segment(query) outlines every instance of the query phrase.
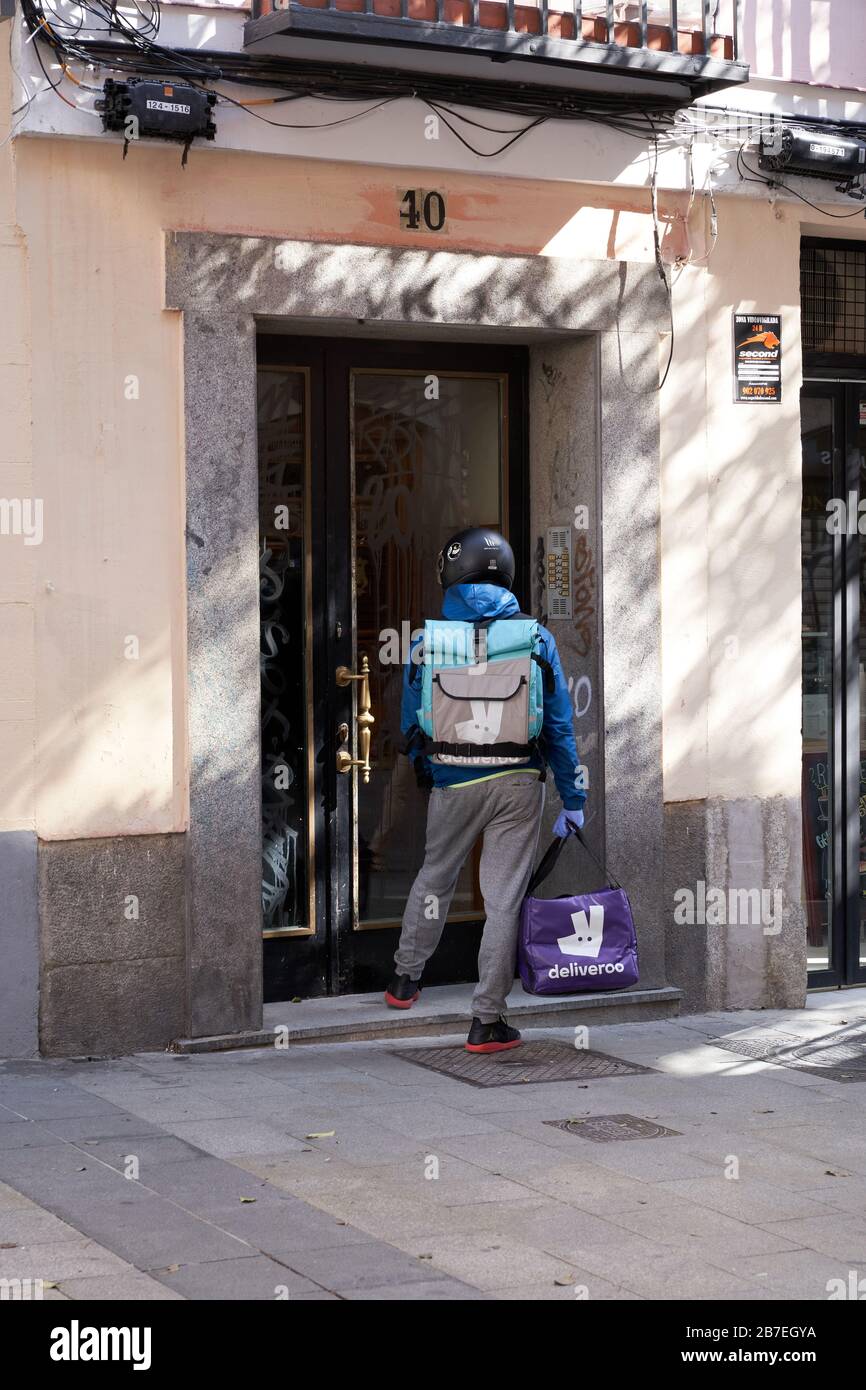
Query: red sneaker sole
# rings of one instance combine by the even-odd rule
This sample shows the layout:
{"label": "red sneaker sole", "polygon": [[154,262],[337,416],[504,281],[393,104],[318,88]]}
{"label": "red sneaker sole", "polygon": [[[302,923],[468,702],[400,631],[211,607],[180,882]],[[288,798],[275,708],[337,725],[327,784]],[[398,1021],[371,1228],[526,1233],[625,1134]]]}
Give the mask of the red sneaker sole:
{"label": "red sneaker sole", "polygon": [[385,1002],[389,1007],[401,1009],[409,1009],[419,997],[420,990],[408,1001],[398,1000],[388,992],[386,991],[384,997]]}
{"label": "red sneaker sole", "polygon": [[467,1051],[478,1053],[489,1053],[512,1049],[521,1045],[522,1039],[518,1039],[511,1042],[502,1043],[472,1044],[467,1043],[465,1046]]}

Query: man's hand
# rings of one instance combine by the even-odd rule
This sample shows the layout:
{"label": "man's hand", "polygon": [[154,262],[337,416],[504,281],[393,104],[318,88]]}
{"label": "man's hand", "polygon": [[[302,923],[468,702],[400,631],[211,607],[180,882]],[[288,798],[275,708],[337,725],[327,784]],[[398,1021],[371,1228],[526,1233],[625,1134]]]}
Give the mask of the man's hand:
{"label": "man's hand", "polygon": [[560,812],[553,828],[554,837],[565,838],[576,830],[582,828],[584,823],[584,812],[580,810],[564,810]]}

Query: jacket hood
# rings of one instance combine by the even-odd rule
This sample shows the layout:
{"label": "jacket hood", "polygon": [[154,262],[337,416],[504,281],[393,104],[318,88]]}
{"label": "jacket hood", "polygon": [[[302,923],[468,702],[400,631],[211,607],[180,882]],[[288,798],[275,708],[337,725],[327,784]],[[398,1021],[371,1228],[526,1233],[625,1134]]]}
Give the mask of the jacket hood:
{"label": "jacket hood", "polygon": [[501,586],[488,583],[463,583],[451,585],[443,595],[442,613],[445,618],[464,621],[472,621],[478,618],[503,617],[520,611],[520,606],[514,594]]}

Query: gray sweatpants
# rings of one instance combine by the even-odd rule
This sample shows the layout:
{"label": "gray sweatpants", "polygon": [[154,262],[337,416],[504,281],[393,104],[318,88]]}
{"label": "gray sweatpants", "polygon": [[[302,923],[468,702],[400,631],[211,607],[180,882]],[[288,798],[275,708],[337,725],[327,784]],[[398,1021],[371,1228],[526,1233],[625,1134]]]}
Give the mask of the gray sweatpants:
{"label": "gray sweatpants", "polygon": [[514,983],[520,908],[533,867],[546,788],[536,774],[516,773],[451,788],[434,788],[430,794],[427,823],[425,858],[408,897],[395,961],[397,972],[417,981],[439,942],[461,868],[479,835],[483,832],[483,846],[480,863],[480,883],[486,919],[478,957],[478,984],[472,999],[473,1016],[490,1023],[504,1013],[506,996]]}

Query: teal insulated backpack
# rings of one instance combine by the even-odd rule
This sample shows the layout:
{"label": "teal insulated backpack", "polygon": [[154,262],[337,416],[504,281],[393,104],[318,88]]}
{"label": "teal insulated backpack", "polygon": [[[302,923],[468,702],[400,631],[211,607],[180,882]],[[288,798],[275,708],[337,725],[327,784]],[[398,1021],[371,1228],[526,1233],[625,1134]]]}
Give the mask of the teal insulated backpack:
{"label": "teal insulated backpack", "polygon": [[526,762],[531,756],[542,727],[545,668],[550,673],[549,663],[539,654],[540,640],[539,622],[522,614],[514,617],[476,621],[428,620],[424,628],[421,705],[417,721],[426,738],[425,751],[433,762],[463,766],[494,766]]}

